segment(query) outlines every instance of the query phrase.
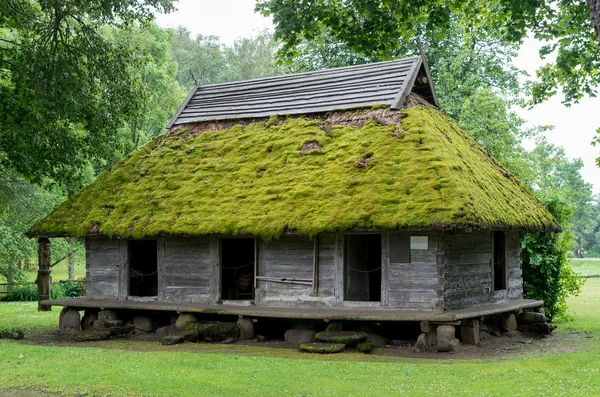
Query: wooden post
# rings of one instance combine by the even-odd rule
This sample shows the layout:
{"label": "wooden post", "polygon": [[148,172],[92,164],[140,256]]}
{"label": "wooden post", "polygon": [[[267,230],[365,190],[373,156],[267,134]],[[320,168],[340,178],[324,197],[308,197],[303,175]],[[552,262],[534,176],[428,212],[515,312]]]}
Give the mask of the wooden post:
{"label": "wooden post", "polygon": [[50,299],[51,273],[51,245],[50,240],[46,237],[40,237],[38,240],[39,247],[38,252],[38,275],[36,281],[38,288],[38,311],[51,311],[51,305],[42,305],[41,301]]}
{"label": "wooden post", "polygon": [[313,295],[317,296],[319,285],[319,236],[315,234],[314,238],[314,242],[313,263]]}

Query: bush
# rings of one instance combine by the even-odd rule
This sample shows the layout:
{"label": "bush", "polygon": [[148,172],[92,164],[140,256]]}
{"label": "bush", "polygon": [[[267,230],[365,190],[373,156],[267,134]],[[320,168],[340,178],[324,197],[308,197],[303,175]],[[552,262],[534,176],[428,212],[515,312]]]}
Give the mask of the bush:
{"label": "bush", "polygon": [[27,285],[21,285],[14,288],[12,292],[4,299],[7,301],[37,301],[38,291],[38,287],[34,284]]}
{"label": "bush", "polygon": [[[61,299],[78,297],[84,295],[84,292],[80,285],[80,283],[72,281],[62,281],[53,284],[51,288],[51,299]],[[6,297],[4,301],[37,301],[38,297],[38,287],[34,283],[29,285],[22,285],[14,288],[13,292]]]}
{"label": "bush", "polygon": [[558,195],[541,199],[548,209],[563,226],[563,233],[529,233],[524,235],[522,252],[523,263],[524,294],[526,298],[543,300],[546,314],[550,319],[565,317],[567,308],[566,301],[567,296],[577,296],[580,292],[584,281],[578,278],[570,266],[568,255],[573,245],[573,237],[569,230],[569,220],[571,212],[569,201]]}

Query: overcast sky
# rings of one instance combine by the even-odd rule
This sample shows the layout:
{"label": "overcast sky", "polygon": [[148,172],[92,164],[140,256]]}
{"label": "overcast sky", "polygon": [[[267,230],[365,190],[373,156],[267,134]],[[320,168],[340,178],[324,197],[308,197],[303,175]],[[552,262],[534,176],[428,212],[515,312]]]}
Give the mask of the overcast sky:
{"label": "overcast sky", "polygon": [[[555,129],[545,134],[550,142],[563,147],[570,158],[581,158],[585,164],[582,175],[587,182],[594,184],[594,193],[600,193],[600,169],[595,164],[596,157],[600,156],[600,146],[594,147],[590,144],[600,123],[598,116],[600,112],[600,98],[586,98],[579,104],[568,108],[562,105],[560,97],[556,97],[530,110],[517,110],[521,117],[527,120],[530,125],[554,125]],[[213,35],[219,36],[224,44],[231,45],[236,38],[248,36],[266,28],[272,30],[271,20],[254,12],[255,0],[180,0],[175,4],[179,11],[166,15],[157,15],[157,21],[160,26],[169,27],[184,26],[194,34]],[[516,62],[516,66],[527,71],[532,75],[541,63],[537,55],[538,43],[529,40],[524,45]]]}

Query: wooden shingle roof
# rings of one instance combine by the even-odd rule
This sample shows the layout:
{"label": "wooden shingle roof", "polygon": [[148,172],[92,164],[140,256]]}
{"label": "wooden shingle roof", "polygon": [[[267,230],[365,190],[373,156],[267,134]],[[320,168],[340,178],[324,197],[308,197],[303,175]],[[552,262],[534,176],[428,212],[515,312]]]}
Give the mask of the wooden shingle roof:
{"label": "wooden shingle roof", "polygon": [[400,108],[408,94],[414,91],[434,105],[438,105],[436,96],[428,69],[421,56],[386,62],[382,62],[287,75],[235,82],[194,87],[184,103],[170,122],[168,128],[181,124],[187,124],[196,122],[267,117],[274,115],[289,115],[306,114],[379,105],[388,105],[393,109]]}

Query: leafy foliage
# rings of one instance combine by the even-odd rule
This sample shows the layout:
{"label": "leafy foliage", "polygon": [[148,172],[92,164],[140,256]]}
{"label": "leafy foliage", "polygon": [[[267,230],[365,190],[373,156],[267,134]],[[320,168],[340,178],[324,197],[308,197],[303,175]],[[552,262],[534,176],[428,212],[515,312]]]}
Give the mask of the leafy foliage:
{"label": "leafy foliage", "polygon": [[192,39],[190,31],[182,27],[178,27],[174,32],[174,39],[172,47],[172,56],[179,66],[177,74],[177,80],[181,86],[188,90],[196,84],[200,85],[251,79],[275,74],[279,71],[273,66],[273,56],[275,49],[271,33],[264,31],[253,37],[237,39],[231,47],[223,46],[219,43],[218,37],[199,35]]}
{"label": "leafy foliage", "polygon": [[322,0],[308,1],[280,0],[258,0],[256,9],[266,15],[272,15],[276,30],[275,38],[284,42],[279,52],[283,58],[295,59],[304,41],[312,42],[322,38],[323,32],[331,36],[335,43],[341,43],[351,51],[371,59],[385,60],[393,58],[403,46],[419,37],[431,37],[436,42],[442,41],[454,34],[453,27],[458,25],[469,40],[472,33],[477,32],[473,42],[477,42],[477,36],[495,39],[507,45],[521,43],[529,32],[548,43],[539,53],[543,58],[551,55],[557,59],[538,70],[539,81],[532,85],[533,100],[537,103],[555,94],[559,88],[563,89],[566,103],[577,102],[584,94],[595,95],[600,81],[600,53],[597,39],[590,21],[590,12],[585,1],[538,0],[529,1],[511,0],[507,1],[495,0],[490,1],[386,0],[367,2],[360,0],[351,0],[342,2]]}
{"label": "leafy foliage", "polygon": [[0,159],[4,166],[15,170],[26,179],[41,182],[47,176],[58,182],[70,183],[75,169],[84,167],[88,159],[107,157],[115,141],[115,132],[123,122],[137,113],[144,99],[142,85],[127,71],[140,65],[141,61],[138,56],[119,43],[109,40],[100,34],[101,27],[108,24],[125,28],[139,20],[146,21],[151,18],[153,10],[172,10],[171,0],[97,0],[82,2],[78,0],[48,1],[7,0],[0,3],[0,117],[3,121],[3,127],[0,131]]}
{"label": "leafy foliage", "polygon": [[[568,254],[572,246],[573,235],[567,230],[561,233],[544,234],[540,233],[528,234],[524,235],[522,252],[523,264],[523,274],[525,297],[543,300],[547,315],[551,318],[560,318],[566,316],[566,297],[571,296],[576,296],[580,293],[583,281],[579,279],[569,265]],[[572,207],[567,197],[562,196],[553,192],[549,192],[540,198],[549,210],[561,224],[567,225],[571,215]]]}
{"label": "leafy foliage", "polygon": [[[55,283],[51,286],[51,299],[58,299],[73,298],[83,296],[84,292],[79,283],[75,282],[65,281],[67,282]],[[34,284],[28,284],[24,285],[18,286],[3,300],[11,302],[32,302],[38,300],[38,287]]]}

